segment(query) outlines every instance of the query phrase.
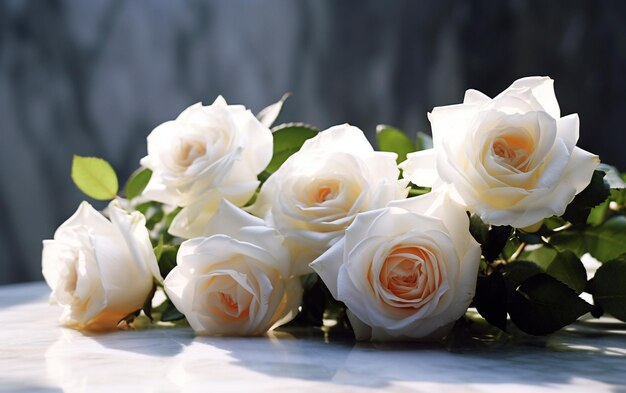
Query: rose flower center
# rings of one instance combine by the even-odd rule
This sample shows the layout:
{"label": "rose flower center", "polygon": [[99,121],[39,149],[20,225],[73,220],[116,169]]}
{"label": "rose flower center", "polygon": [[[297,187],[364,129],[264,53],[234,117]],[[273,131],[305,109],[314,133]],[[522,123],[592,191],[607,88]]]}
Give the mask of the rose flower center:
{"label": "rose flower center", "polygon": [[395,249],[387,256],[380,271],[379,278],[382,288],[399,299],[420,302],[429,298],[437,289],[441,282],[439,271],[433,256],[429,251],[421,247],[415,246],[403,246]]}
{"label": "rose flower center", "polygon": [[252,298],[251,294],[249,293],[239,285],[230,277],[215,277],[207,283],[203,290],[208,290],[204,298],[202,307],[211,315],[218,315],[229,320],[241,320],[248,317]]}
{"label": "rose flower center", "polygon": [[320,204],[325,202],[336,198],[338,193],[339,187],[339,182],[332,181],[328,182],[325,182],[321,184],[313,185],[308,191],[308,197],[311,202],[316,204]]}
{"label": "rose flower center", "polygon": [[527,168],[529,160],[529,155],[532,150],[532,144],[528,137],[526,138],[515,135],[505,135],[495,138],[492,144],[492,151],[499,159],[499,161],[520,171],[525,171]]}
{"label": "rose flower center", "polygon": [[237,310],[238,306],[237,302],[233,299],[231,295],[223,292],[219,292],[219,297],[221,302],[225,307],[226,308],[234,312]]}
{"label": "rose flower center", "polygon": [[187,167],[191,165],[194,161],[196,159],[206,154],[206,146],[200,141],[194,140],[189,141],[184,141],[180,147],[178,154],[178,161],[181,166]]}

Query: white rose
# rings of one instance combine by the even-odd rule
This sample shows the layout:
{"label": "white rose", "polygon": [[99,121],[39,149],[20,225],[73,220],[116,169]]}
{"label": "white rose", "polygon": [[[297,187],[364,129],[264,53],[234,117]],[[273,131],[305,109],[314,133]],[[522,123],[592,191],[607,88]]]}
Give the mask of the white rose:
{"label": "white rose", "polygon": [[259,184],[257,176],[271,161],[273,141],[271,131],[257,120],[251,112],[240,105],[228,105],[220,95],[211,106],[203,106],[199,103],[188,108],[180,114],[176,120],[166,122],[156,127],[148,137],[148,155],[141,160],[141,165],[152,170],[153,174],[143,193],[147,198],[164,203],[184,207],[170,227],[170,233],[187,238],[195,236],[208,221],[224,197],[239,207],[251,198]]}
{"label": "white rose", "polygon": [[263,221],[244,212],[225,200],[205,229],[205,234],[210,236],[188,240],[182,243],[177,256],[177,266],[170,272],[165,280],[165,291],[174,304],[186,317],[192,328],[199,334],[214,335],[258,335],[290,320],[296,315],[301,299],[302,289],[299,279],[290,277],[290,256],[283,244],[283,237],[274,229],[265,226]]}
{"label": "white rose", "polygon": [[495,225],[509,225],[519,228],[535,226],[548,216],[562,215],[574,196],[587,186],[599,161],[598,157],[575,146],[579,136],[579,120],[576,114],[561,117],[551,78],[544,77],[530,77],[517,80],[510,87],[493,99],[475,90],[467,90],[463,104],[435,108],[429,116],[432,127],[434,149],[409,154],[407,160],[400,165],[406,178],[419,185],[432,186],[438,177],[449,184],[453,196],[488,223]]}
{"label": "white rose", "polygon": [[289,158],[264,184],[256,202],[249,210],[265,219],[269,225],[274,226],[285,236],[294,254],[295,274],[309,273],[308,263],[324,252],[334,242],[344,234],[345,229],[352,221],[357,213],[384,207],[389,201],[406,197],[408,181],[398,180],[399,172],[396,163],[396,153],[376,152],[365,137],[362,131],[355,127],[345,124],[328,129],[306,141],[300,150]]}
{"label": "white rose", "polygon": [[157,263],[145,224],[145,217],[137,212],[129,214],[119,207],[116,200],[109,205],[110,222],[87,202],[82,202],[76,212],[56,230],[53,240],[43,240],[42,269],[45,280],[52,290],[50,300],[64,307],[61,322],[67,326],[89,330],[107,330],[114,329],[122,318],[137,310],[141,309],[153,286],[153,278],[161,280]]}
{"label": "white rose", "polygon": [[435,338],[446,333],[448,328],[463,315],[473,298],[480,259],[480,246],[469,233],[469,220],[464,210],[442,194],[429,193],[423,196],[393,202],[391,207],[359,214],[347,230],[344,238],[311,264],[337,300],[343,301],[349,309],[349,316],[357,339],[386,340],[396,340],[416,338]]}

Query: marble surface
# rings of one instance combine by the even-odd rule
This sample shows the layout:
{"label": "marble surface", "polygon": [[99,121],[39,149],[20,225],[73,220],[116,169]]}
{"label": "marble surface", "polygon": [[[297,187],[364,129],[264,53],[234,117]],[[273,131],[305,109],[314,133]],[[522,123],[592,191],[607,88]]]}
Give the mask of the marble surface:
{"label": "marble surface", "polygon": [[91,336],[57,326],[59,309],[47,303],[48,288],[42,283],[0,286],[0,391],[19,392],[100,392],[125,391],[146,392],[210,391],[221,392],[293,392],[367,392],[381,390],[392,392],[416,391],[485,392],[626,392],[626,325],[612,321],[599,322],[607,329],[601,331],[592,323],[579,324],[550,338],[457,353],[449,352],[436,345],[398,343],[394,344],[357,343],[347,339],[326,339],[316,334],[275,333],[272,337],[248,338],[223,338],[195,337],[191,329],[182,327],[156,328]]}

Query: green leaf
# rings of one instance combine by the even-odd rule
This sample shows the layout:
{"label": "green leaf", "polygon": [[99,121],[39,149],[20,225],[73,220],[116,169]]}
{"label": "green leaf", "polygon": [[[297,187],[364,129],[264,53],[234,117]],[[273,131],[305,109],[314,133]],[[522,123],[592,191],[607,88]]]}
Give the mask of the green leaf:
{"label": "green leaf", "polygon": [[431,136],[427,134],[420,131],[416,132],[415,151],[419,151],[432,148],[433,146],[433,141]]}
{"label": "green leaf", "polygon": [[[626,204],[626,188],[621,188],[623,189],[612,189],[611,192],[611,200],[616,202],[618,205],[618,207],[623,209]],[[622,180],[622,182],[626,183],[626,173],[623,173],[619,176]]]}
{"label": "green leaf", "polygon": [[608,185],[612,189],[626,189],[626,182],[624,179],[622,174],[613,166],[602,163],[598,166],[597,170],[605,172],[604,180]]}
{"label": "green leaf", "polygon": [[513,229],[509,226],[494,226],[492,225],[489,230],[488,239],[486,243],[481,245],[483,255],[487,261],[491,262],[497,259],[504,248],[507,242],[510,237]]}
{"label": "green leaf", "polygon": [[138,168],[131,176],[126,183],[125,190],[126,198],[130,200],[140,195],[143,191],[147,185],[152,175],[152,171],[147,168]]}
{"label": "green leaf", "polygon": [[626,256],[622,258],[606,262],[597,270],[594,277],[591,281],[594,303],[616,318],[626,322]]}
{"label": "green leaf", "polygon": [[586,270],[582,262],[575,254],[570,251],[565,251],[558,254],[547,266],[542,266],[549,275],[557,279],[567,285],[578,294],[582,293],[585,289],[587,282]]}
{"label": "green leaf", "polygon": [[518,286],[533,276],[543,273],[543,270],[536,264],[532,262],[519,260],[514,262],[509,263],[501,268],[500,271],[504,279],[508,293],[510,294],[514,293]]}
{"label": "green leaf", "polygon": [[177,264],[176,259],[179,245],[171,245],[161,245],[159,249],[159,244],[155,249],[155,254],[159,253],[158,260],[158,264],[161,276],[165,279],[169,273]]}
{"label": "green leaf", "polygon": [[608,198],[610,189],[608,184],[604,180],[605,173],[601,171],[595,170],[589,185],[581,192],[580,192],[568,206],[562,217],[573,224],[585,224],[592,208],[600,204]]}
{"label": "green leaf", "polygon": [[479,275],[478,278],[475,296],[474,295],[473,303],[479,313],[486,321],[504,331],[506,331],[507,313],[507,292],[505,280],[499,271],[495,271],[488,276]]}
{"label": "green leaf", "polygon": [[539,266],[543,267],[545,269],[557,257],[558,251],[550,246],[529,245],[518,255],[518,260],[521,260],[533,262]]}
{"label": "green leaf", "polygon": [[611,190],[611,200],[617,202],[618,206],[622,206],[626,205],[626,189],[622,189],[618,190]]}
{"label": "green leaf", "polygon": [[156,246],[154,246],[153,251],[155,255],[157,261],[160,259],[164,249],[164,240],[163,236],[161,236]]}
{"label": "green leaf", "polygon": [[150,292],[144,302],[142,309],[143,310],[145,315],[152,321],[153,320],[152,313],[152,301],[155,294],[156,293],[157,285],[153,283],[153,286]]}
{"label": "green leaf", "polygon": [[101,158],[93,157],[85,157],[74,155],[73,158],[71,172],[71,178],[80,190],[87,195],[97,200],[110,200],[115,198],[117,194],[119,185],[117,176],[114,170],[108,162]]}
{"label": "green leaf", "polygon": [[168,299],[167,301],[166,299],[166,307],[164,311],[162,312],[160,320],[166,322],[171,322],[179,320],[185,318],[185,315],[178,310],[172,302]]}
{"label": "green leaf", "polygon": [[489,236],[489,226],[482,221],[478,215],[472,214],[470,217],[470,233],[478,243],[482,245],[487,243]]}
{"label": "green leaf", "polygon": [[509,304],[509,314],[514,324],[524,332],[534,335],[544,335],[552,333],[573,322],[586,313],[592,311],[592,306],[579,297],[571,288],[547,274],[542,273],[531,277],[518,286],[512,295]]}
{"label": "green leaf", "polygon": [[410,189],[409,190],[408,197],[411,197],[423,195],[428,193],[431,192],[431,188],[427,187],[415,187]]}
{"label": "green leaf", "polygon": [[379,149],[379,150],[383,151],[396,153],[398,155],[397,160],[398,163],[405,161],[407,154],[414,151],[414,141],[399,129],[386,125],[378,125],[376,129],[376,137]]}
{"label": "green leaf", "polygon": [[[587,224],[595,226],[600,225],[605,219],[609,210],[609,201],[608,199],[599,205],[591,209],[590,213],[587,219]],[[610,192],[616,191],[615,189]]]}
{"label": "green leaf", "polygon": [[279,116],[282,109],[283,105],[286,99],[292,94],[288,92],[283,95],[279,101],[275,103],[268,106],[260,111],[256,116],[261,123],[267,127],[271,127],[271,126]]}
{"label": "green leaf", "polygon": [[550,243],[560,250],[570,250],[579,257],[588,252],[599,261],[604,262],[614,259],[626,252],[626,217],[622,216],[616,216],[595,227],[587,227],[575,230],[573,229],[561,231],[554,234],[550,239]]}
{"label": "green leaf", "polygon": [[484,223],[478,215],[472,214],[470,217],[470,232],[476,241],[481,244],[482,254],[488,262],[492,262],[496,260],[506,245],[512,233],[512,228],[509,226],[490,226]]}
{"label": "green leaf", "polygon": [[327,304],[325,291],[328,291],[321,279],[310,276],[303,279],[303,284],[311,284],[304,292],[302,298],[300,311],[294,319],[290,322],[290,326],[323,326],[324,313],[327,307]]}
{"label": "green leaf", "polygon": [[300,150],[305,141],[317,135],[319,131],[312,126],[301,123],[286,123],[278,126],[272,129],[273,135],[273,156],[271,161],[265,171],[270,174],[275,172],[290,156]]}

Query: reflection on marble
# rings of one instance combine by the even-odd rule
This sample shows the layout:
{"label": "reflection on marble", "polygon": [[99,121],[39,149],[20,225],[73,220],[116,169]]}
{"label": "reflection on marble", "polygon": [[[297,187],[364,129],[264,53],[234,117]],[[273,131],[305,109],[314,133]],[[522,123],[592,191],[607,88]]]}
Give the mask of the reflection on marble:
{"label": "reflection on marble", "polygon": [[[0,339],[0,391],[22,392],[39,391],[90,392],[133,391],[141,392],[214,391],[220,392],[243,391],[277,392],[288,391],[354,392],[381,389],[386,391],[515,392],[617,392],[626,390],[626,325],[610,320],[578,325],[549,338],[461,353],[451,353],[436,345],[398,343],[388,344],[357,343],[343,338],[325,339],[318,334],[276,332],[269,337],[249,338],[233,338],[195,337],[190,329],[182,327],[154,328],[138,331],[122,331],[110,334],[89,336],[56,325],[59,309],[46,304],[48,290],[42,283],[0,287],[0,318],[3,322]],[[599,322],[607,329],[600,332],[596,326]]]}

